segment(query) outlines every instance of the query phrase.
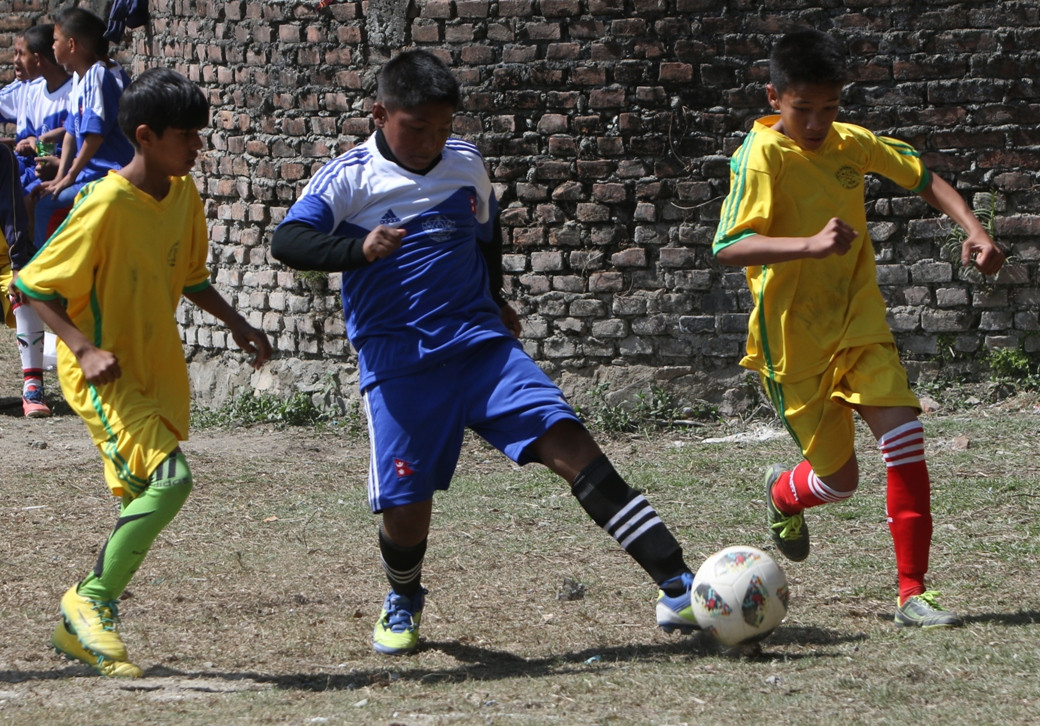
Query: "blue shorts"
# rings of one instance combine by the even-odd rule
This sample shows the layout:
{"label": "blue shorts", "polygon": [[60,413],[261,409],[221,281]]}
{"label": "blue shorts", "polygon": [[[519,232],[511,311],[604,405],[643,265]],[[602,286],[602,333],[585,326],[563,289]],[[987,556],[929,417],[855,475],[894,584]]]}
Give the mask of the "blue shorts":
{"label": "blue shorts", "polygon": [[559,389],[514,340],[500,339],[486,342],[449,361],[414,374],[383,380],[363,391],[370,438],[369,502],[373,512],[431,499],[435,491],[448,489],[460,455],[465,428],[469,428],[520,465],[534,460],[526,448],[560,420],[579,420]]}

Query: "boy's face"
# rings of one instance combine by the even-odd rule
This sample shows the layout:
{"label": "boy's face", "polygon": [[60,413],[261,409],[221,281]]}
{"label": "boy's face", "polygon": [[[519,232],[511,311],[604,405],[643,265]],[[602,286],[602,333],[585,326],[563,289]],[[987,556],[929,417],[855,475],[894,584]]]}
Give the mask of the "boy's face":
{"label": "boy's face", "polygon": [[805,150],[816,151],[821,147],[839,113],[842,84],[815,84],[802,83],[790,85],[781,95],[772,84],[767,85],[767,97],[772,108],[780,113],[780,121],[772,127],[789,137]]}
{"label": "boy's face", "polygon": [[451,133],[455,109],[451,104],[439,102],[424,103],[414,107],[390,110],[378,101],[374,104],[372,113],[377,127],[381,129],[391,150],[401,165],[412,171],[423,171],[436,161]]}
{"label": "boy's face", "polygon": [[68,70],[68,66],[72,58],[72,47],[73,43],[69,36],[64,33],[61,28],[55,25],[53,32],[54,40],[52,46],[54,53],[56,62]]}
{"label": "boy's face", "polygon": [[186,129],[167,127],[161,135],[146,125],[140,125],[137,130],[136,139],[138,146],[138,153],[145,158],[150,171],[157,175],[179,177],[188,174],[193,167],[199,152],[204,147],[198,129]]}
{"label": "boy's face", "polygon": [[29,51],[24,37],[16,37],[14,41],[14,56],[13,61],[16,79],[22,81],[27,80],[31,80],[39,76],[39,62],[37,56]]}

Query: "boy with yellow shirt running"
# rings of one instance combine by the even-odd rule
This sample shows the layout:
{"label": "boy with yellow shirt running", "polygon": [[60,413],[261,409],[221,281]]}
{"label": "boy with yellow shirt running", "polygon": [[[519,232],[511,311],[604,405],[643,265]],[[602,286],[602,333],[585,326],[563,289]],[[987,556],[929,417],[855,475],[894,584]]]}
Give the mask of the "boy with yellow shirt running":
{"label": "boy with yellow shirt running", "polygon": [[136,149],[129,165],[87,185],[78,195],[70,215],[18,277],[16,285],[58,337],[58,373],[65,399],[83,419],[103,458],[106,482],[114,495],[122,498],[121,514],[91,573],[61,598],[61,619],[51,641],[60,652],[89,664],[106,676],[139,677],[143,671],[130,661],[117,629],[116,603],[160,531],[174,518],[192,489],[192,477],[178,443],[188,438],[189,390],[187,367],[174,316],[182,295],[227,325],[235,342],[252,357],[252,365],[259,368],[272,354],[266,334],[250,325],[210,284],[207,231],[201,200],[189,173],[203,144],[198,131],[208,123],[209,105],[200,89],[172,70],[156,69],[144,73],[124,92],[119,109],[119,124]]}
{"label": "boy with yellow shirt running", "polygon": [[876,173],[917,194],[959,224],[967,232],[960,256],[963,265],[973,264],[984,274],[996,274],[1005,258],[960,195],[950,185],[925,168],[914,148],[898,140],[877,136],[862,127],[836,121],[846,77],[844,47],[833,37],[812,29],[784,35],[771,53],[767,99],[778,114],[758,120],[731,160],[731,186],[712,248],[721,263],[745,267],[753,301],[744,367],[757,371],[774,407],[806,459],[790,471],[773,465],[765,474],[767,521],[775,545],[789,560],[800,561],[809,555],[809,535],[803,509],[848,499],[859,485],[852,412],[860,414],[878,441],[887,469],[887,511],[899,578],[895,625],[928,628],[960,625],[960,616],[939,606],[934,592],[925,587],[932,530],[930,491],[919,402],[911,390],[886,318],[886,306],[877,283],[873,247],[867,231],[863,182],[865,173]]}

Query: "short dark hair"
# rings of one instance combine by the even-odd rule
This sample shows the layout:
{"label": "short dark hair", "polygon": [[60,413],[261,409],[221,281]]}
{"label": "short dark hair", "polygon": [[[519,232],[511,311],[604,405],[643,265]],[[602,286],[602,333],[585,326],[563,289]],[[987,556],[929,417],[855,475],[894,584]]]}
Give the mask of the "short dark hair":
{"label": "short dark hair", "polygon": [[376,99],[389,109],[413,108],[425,103],[446,103],[457,109],[460,102],[459,84],[445,63],[427,50],[404,51],[386,63],[380,72]]}
{"label": "short dark hair", "polygon": [[30,53],[36,54],[47,60],[52,64],[56,64],[56,60],[53,52],[53,24],[41,24],[32,26],[26,29],[23,34],[26,44],[26,46]]}
{"label": "short dark hair", "polygon": [[102,19],[90,11],[80,7],[71,7],[59,11],[54,17],[54,25],[60,29],[66,35],[91,48],[92,52],[99,57],[107,57],[109,49],[108,41],[104,37],[107,25]]}
{"label": "short dark hair", "polygon": [[119,102],[118,123],[125,136],[136,146],[136,128],[143,124],[151,128],[160,137],[167,128],[186,129],[199,129],[209,125],[209,102],[199,87],[177,72],[166,68],[155,68],[145,71],[137,76],[121,95]]}
{"label": "short dark hair", "polygon": [[807,29],[786,34],[775,45],[770,56],[770,82],[778,93],[783,93],[790,85],[798,83],[813,84],[843,84],[847,83],[846,52],[844,45],[835,37],[814,29]]}

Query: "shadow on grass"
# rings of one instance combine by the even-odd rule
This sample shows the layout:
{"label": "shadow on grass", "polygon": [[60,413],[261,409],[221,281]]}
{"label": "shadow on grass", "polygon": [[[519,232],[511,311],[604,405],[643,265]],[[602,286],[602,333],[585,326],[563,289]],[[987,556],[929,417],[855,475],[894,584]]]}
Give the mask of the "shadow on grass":
{"label": "shadow on grass", "polygon": [[[865,640],[864,633],[849,635],[815,627],[781,627],[763,644],[740,651],[725,650],[702,633],[680,638],[668,643],[597,648],[536,658],[526,658],[509,652],[474,646],[452,641],[421,641],[417,652],[438,651],[460,661],[462,665],[446,669],[408,668],[408,656],[387,659],[388,667],[340,673],[302,673],[281,675],[243,672],[186,672],[159,665],[148,669],[144,675],[149,678],[169,677],[249,681],[259,684],[270,684],[278,688],[311,691],[353,690],[374,684],[401,680],[431,683],[457,683],[467,681],[490,681],[521,677],[557,676],[601,670],[615,663],[648,663],[683,656],[693,659],[723,655],[751,662],[771,662],[779,656],[769,648],[782,645],[827,646]],[[75,677],[98,677],[90,667],[71,664],[61,669],[24,671],[0,671],[0,683],[53,680]],[[783,653],[780,657],[787,661],[835,657],[839,654],[816,651],[811,653]],[[121,681],[129,685],[140,681]]]}
{"label": "shadow on grass", "polygon": [[1010,626],[1032,625],[1040,623],[1040,611],[1034,610],[1021,610],[1011,613],[992,612],[986,613],[977,613],[963,617],[965,623],[974,623]]}
{"label": "shadow on grass", "polygon": [[[719,646],[703,635],[695,635],[664,644],[624,646],[592,649],[537,658],[526,658],[511,653],[449,641],[422,641],[418,652],[439,651],[463,663],[453,668],[408,668],[408,656],[387,660],[387,667],[339,673],[268,674],[241,672],[186,672],[161,666],[151,668],[144,674],[150,678],[170,677],[248,681],[258,684],[269,684],[280,689],[320,692],[325,691],[354,690],[376,684],[404,681],[428,683],[454,683],[568,675],[601,671],[619,663],[664,661],[677,656],[703,658],[720,654]],[[764,651],[757,648],[738,656],[748,662],[771,662],[777,657],[768,650],[771,643],[796,642],[802,644],[832,644],[865,639],[864,635],[846,636],[815,628],[789,628],[781,635],[780,630],[766,642]],[[53,672],[0,672],[0,680],[26,680],[36,677],[50,679],[70,677],[69,668]],[[808,658],[837,657],[836,653],[814,653],[808,654],[783,654],[785,661]],[[88,673],[90,669],[82,668],[78,672]]]}
{"label": "shadow on grass", "polygon": [[[19,418],[23,418],[24,416],[21,397],[4,396],[0,396],[0,416],[4,417]],[[46,399],[48,404],[52,410],[52,414],[56,416],[63,416],[74,415],[72,408],[66,403],[59,390],[55,396],[49,387]]]}
{"label": "shadow on grass", "polygon": [[[962,615],[963,624],[988,624],[1011,627],[1040,624],[1040,611],[1034,610],[1019,610],[1014,612],[982,612],[969,615]],[[875,612],[875,619],[890,623],[893,619],[893,612]]]}

